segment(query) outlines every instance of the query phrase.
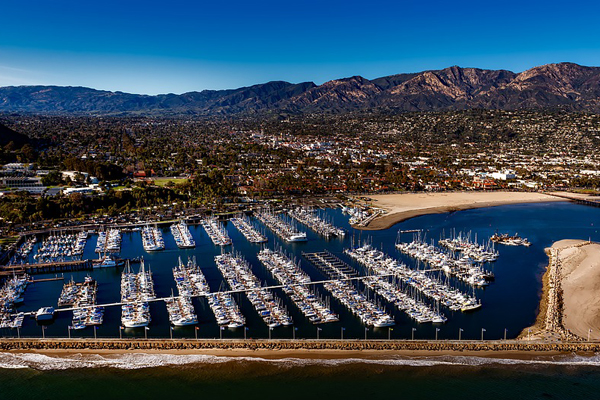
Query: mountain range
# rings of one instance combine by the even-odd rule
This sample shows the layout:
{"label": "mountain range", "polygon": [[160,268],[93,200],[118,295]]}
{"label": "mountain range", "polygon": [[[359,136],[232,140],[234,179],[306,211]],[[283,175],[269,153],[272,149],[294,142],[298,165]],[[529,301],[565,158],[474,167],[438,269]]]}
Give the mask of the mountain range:
{"label": "mountain range", "polygon": [[503,70],[451,67],[443,69],[388,76],[371,80],[357,76],[329,81],[320,85],[309,82],[295,84],[281,81],[275,81],[237,89],[221,90],[208,90],[180,94],[142,95],[98,90],[82,87],[40,86],[18,86],[0,87],[0,112],[84,115],[114,115],[203,116],[275,113],[341,113],[351,111],[377,111],[396,112],[458,110],[475,108],[508,110],[517,109],[562,109],[572,111],[600,112],[600,67],[587,67],[572,63],[559,63],[535,67],[520,73]]}

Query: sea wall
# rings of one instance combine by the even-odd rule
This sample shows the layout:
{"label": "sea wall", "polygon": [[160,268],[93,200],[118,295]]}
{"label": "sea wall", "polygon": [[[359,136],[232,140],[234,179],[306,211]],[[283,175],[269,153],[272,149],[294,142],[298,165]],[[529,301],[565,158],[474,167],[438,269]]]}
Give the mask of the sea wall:
{"label": "sea wall", "polygon": [[391,350],[445,352],[452,351],[521,351],[544,352],[600,352],[600,342],[567,342],[547,343],[516,340],[500,341],[446,341],[378,340],[228,340],[167,340],[163,339],[137,340],[105,339],[101,340],[63,339],[0,339],[0,351],[29,350],[163,350],[337,350],[347,351],[368,350]]}

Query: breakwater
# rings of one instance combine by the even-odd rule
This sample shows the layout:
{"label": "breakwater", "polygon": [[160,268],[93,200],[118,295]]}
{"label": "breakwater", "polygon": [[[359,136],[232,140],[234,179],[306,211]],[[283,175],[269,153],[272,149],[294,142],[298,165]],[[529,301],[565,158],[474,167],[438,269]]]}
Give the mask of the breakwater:
{"label": "breakwater", "polygon": [[455,352],[491,351],[538,352],[574,352],[579,353],[600,351],[600,342],[555,342],[551,343],[516,340],[500,341],[447,341],[391,340],[268,340],[264,339],[236,340],[203,339],[197,340],[139,339],[97,339],[0,339],[0,351],[31,350],[110,350],[114,351],[125,350],[151,350],[155,351],[186,350],[319,350],[358,351],[363,350],[396,351]]}

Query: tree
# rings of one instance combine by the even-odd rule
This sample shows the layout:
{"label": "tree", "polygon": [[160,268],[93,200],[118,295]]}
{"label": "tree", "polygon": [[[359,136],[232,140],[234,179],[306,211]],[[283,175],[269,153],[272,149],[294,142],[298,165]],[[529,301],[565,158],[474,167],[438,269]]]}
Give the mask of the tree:
{"label": "tree", "polygon": [[62,175],[59,171],[53,170],[55,171],[51,171],[46,175],[41,178],[41,181],[44,186],[54,186],[63,183],[62,179]]}

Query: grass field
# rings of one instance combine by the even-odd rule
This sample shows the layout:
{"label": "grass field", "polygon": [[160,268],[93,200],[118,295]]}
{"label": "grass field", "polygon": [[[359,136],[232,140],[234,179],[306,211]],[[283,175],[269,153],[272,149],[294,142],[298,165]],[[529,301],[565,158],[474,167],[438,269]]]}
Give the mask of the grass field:
{"label": "grass field", "polygon": [[179,184],[188,181],[188,179],[184,178],[154,178],[153,181],[156,186],[158,186],[162,187],[166,186],[168,182],[172,182],[175,184]]}

